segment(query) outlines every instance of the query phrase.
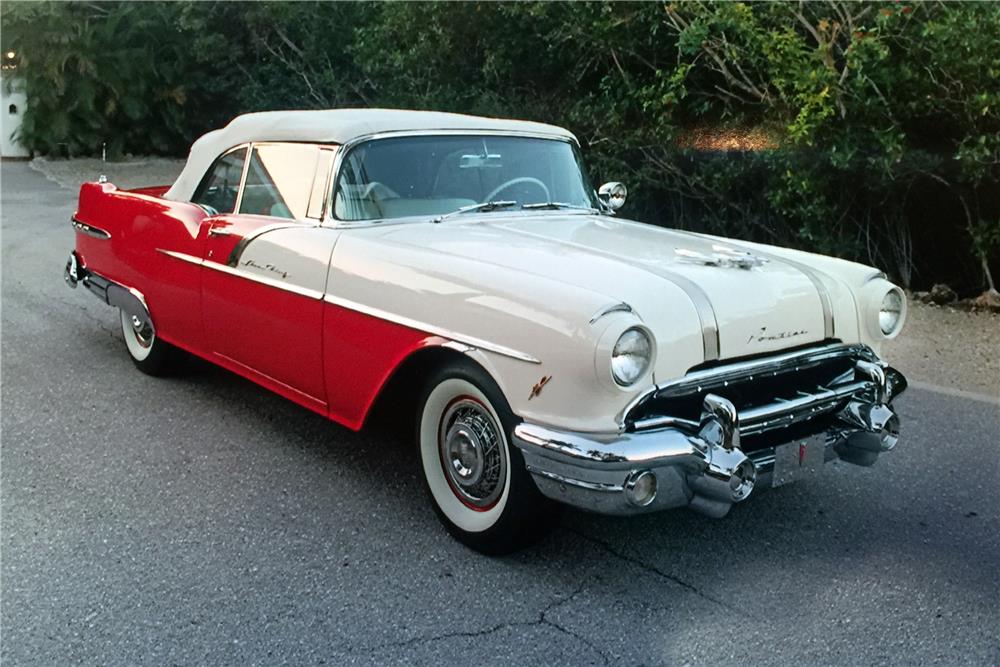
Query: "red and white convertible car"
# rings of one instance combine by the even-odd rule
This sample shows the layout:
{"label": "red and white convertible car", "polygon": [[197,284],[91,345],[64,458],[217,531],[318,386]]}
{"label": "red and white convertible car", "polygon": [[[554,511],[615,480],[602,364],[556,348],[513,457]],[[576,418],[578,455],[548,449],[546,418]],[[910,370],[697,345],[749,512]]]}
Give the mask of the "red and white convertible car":
{"label": "red and white convertible car", "polygon": [[899,423],[890,403],[905,387],[905,378],[881,360],[882,344],[898,335],[906,315],[904,294],[875,269],[833,258],[630,222],[614,215],[626,197],[622,184],[590,187],[574,136],[562,128],[537,123],[417,111],[335,110],[256,113],[239,117],[195,142],[184,170],[172,186],[124,191],[105,181],[83,184],[73,224],[78,234],[65,276],[119,309],[127,351],[140,370],[156,375],[168,372],[180,349],[201,356],[354,430],[363,426],[376,400],[387,395],[399,417],[411,417],[433,507],[454,536],[476,549],[494,553],[515,549],[542,533],[556,501],[603,513],[630,514],[685,506],[718,517],[751,494],[817,470],[835,458],[867,466],[897,443]]}

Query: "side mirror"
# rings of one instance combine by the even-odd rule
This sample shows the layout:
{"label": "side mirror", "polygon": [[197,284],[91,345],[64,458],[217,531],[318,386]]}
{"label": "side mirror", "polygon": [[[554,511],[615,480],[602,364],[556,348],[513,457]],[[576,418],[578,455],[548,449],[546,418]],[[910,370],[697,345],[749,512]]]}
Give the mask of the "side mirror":
{"label": "side mirror", "polygon": [[600,186],[598,192],[598,196],[601,202],[607,206],[612,211],[616,211],[624,205],[627,195],[627,189],[625,185],[619,182],[609,182]]}

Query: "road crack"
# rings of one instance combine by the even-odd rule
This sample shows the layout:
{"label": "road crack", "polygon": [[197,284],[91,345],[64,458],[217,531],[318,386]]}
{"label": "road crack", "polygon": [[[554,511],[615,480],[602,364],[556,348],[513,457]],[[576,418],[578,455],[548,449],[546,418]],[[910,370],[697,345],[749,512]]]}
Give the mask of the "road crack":
{"label": "road crack", "polygon": [[612,545],[577,530],[563,527],[565,530],[601,548],[609,554],[623,561],[636,566],[645,571],[676,584],[709,602],[727,609],[732,609],[719,599],[703,591],[694,585],[677,576],[664,571],[635,557],[617,550]]}
{"label": "road crack", "polygon": [[513,621],[495,624],[478,630],[460,631],[413,637],[401,641],[387,642],[345,652],[349,654],[372,654],[389,649],[405,648],[422,644],[457,638],[471,638],[487,636],[509,629],[547,626],[580,642],[600,657],[604,665],[611,665],[611,658],[589,639],[548,618],[548,614],[558,608],[571,602],[583,592],[587,585],[581,584],[568,596],[555,600],[539,611],[536,619],[528,621]]}
{"label": "road crack", "polygon": [[547,625],[566,635],[574,638],[582,643],[589,648],[600,657],[604,665],[611,665],[611,658],[599,647],[587,638],[548,618],[548,614],[559,607],[569,603],[582,593],[585,588],[585,584],[581,584],[576,590],[564,599],[555,601],[542,610],[539,614],[538,624],[542,624]]}

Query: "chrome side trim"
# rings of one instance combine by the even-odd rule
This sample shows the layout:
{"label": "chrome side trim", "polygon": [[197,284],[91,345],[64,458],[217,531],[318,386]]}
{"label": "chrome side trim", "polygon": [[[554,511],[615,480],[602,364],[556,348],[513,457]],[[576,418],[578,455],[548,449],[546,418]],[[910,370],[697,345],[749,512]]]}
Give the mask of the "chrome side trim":
{"label": "chrome side trim", "polygon": [[254,230],[240,239],[236,244],[227,258],[226,265],[234,268],[239,265],[239,261],[244,251],[249,243],[262,235],[274,230],[299,227],[314,227],[319,225],[312,225],[301,223],[289,222],[291,223],[276,223],[265,225]]}
{"label": "chrome side trim", "polygon": [[322,297],[327,303],[417,330],[436,335],[446,339],[529,363],[541,364],[541,360],[523,352],[474,337],[459,333],[400,315],[392,313],[329,294]]}
{"label": "chrome side trim", "polygon": [[180,252],[166,250],[158,247],[157,251],[163,254],[179,260],[199,265],[203,264],[203,259]]}
{"label": "chrome side trim", "polygon": [[335,305],[414,329],[440,336],[456,343],[484,350],[533,364],[541,364],[540,360],[523,352],[474,337],[461,334],[402,316],[397,315],[348,300],[314,290],[284,283],[280,281],[257,275],[225,265],[208,261],[183,253],[158,248],[161,253],[179,260],[184,261],[289,292]]}
{"label": "chrome side trim", "polygon": [[79,232],[98,239],[106,240],[111,238],[110,232],[98,227],[81,222],[76,217],[71,217],[71,223],[75,230]]}
{"label": "chrome side trim", "polygon": [[323,300],[324,293],[321,291],[299,286],[245,271],[212,261],[204,261],[201,265],[205,268],[212,269],[230,275],[250,280],[267,286],[286,291],[315,300]]}
{"label": "chrome side trim", "polygon": [[289,292],[312,299],[323,300],[323,292],[280,281],[245,271],[215,262],[209,261],[179,252],[158,249],[159,252],[179,260],[199,265],[205,268],[215,270],[226,274],[245,279],[277,289]]}

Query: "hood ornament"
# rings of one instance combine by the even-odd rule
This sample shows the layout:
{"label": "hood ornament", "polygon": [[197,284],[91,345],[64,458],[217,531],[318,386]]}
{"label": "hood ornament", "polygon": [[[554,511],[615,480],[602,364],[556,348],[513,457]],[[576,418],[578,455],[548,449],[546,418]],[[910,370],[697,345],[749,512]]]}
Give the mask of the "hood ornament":
{"label": "hood ornament", "polygon": [[747,270],[764,265],[770,261],[766,258],[747,252],[719,245],[712,245],[713,254],[706,254],[696,251],[675,247],[675,253],[682,261],[709,266],[728,268],[737,268]]}

